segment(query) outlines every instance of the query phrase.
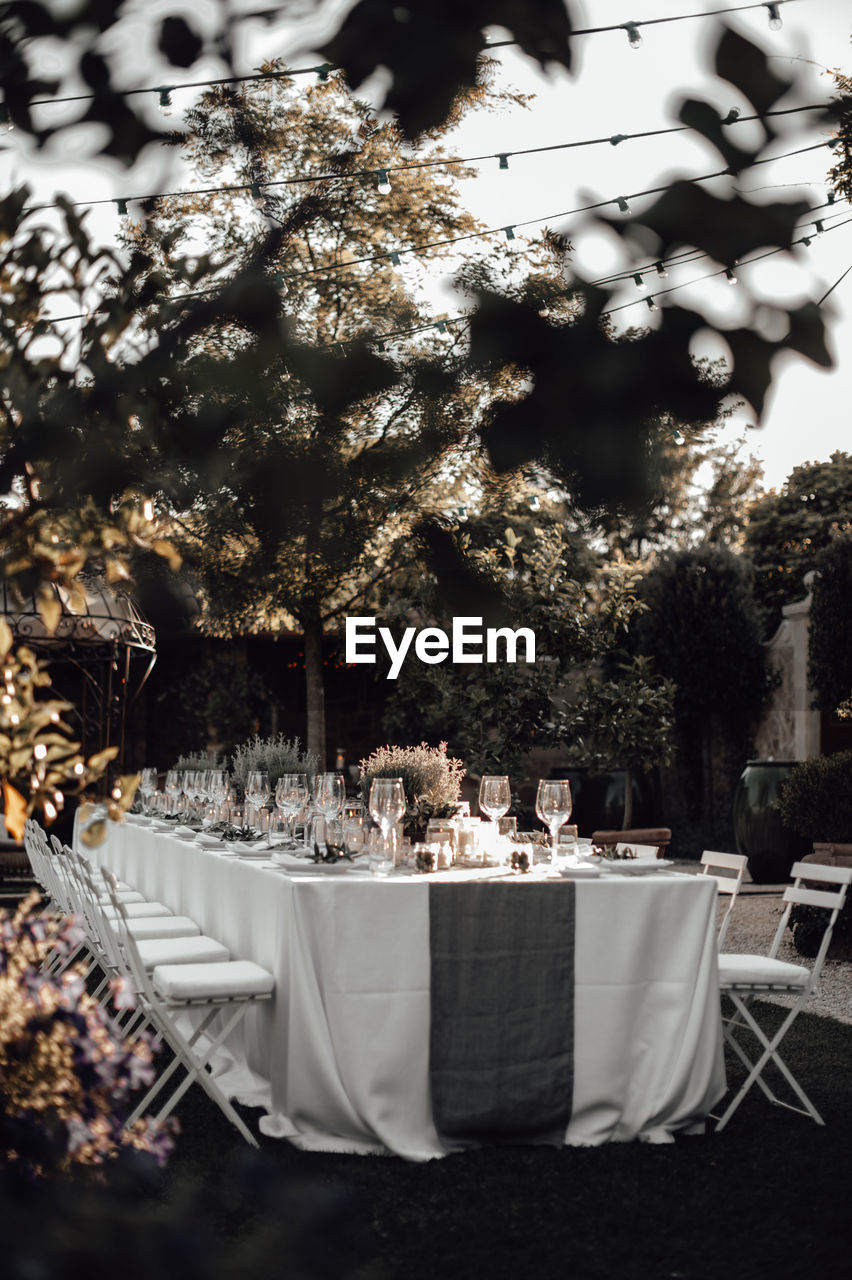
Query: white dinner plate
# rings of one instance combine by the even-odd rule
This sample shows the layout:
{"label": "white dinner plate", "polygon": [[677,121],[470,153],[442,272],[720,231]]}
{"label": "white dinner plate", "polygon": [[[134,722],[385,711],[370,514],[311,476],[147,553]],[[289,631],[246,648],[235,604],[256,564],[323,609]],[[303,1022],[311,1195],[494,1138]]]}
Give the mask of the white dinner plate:
{"label": "white dinner plate", "polygon": [[614,860],[604,860],[604,864],[610,873],[633,875],[652,874],[675,865],[671,860],[644,857],[634,859]]}
{"label": "white dinner plate", "polygon": [[559,873],[562,877],[570,879],[599,878],[602,873],[598,867],[590,866],[574,866],[572,867],[559,867]]}

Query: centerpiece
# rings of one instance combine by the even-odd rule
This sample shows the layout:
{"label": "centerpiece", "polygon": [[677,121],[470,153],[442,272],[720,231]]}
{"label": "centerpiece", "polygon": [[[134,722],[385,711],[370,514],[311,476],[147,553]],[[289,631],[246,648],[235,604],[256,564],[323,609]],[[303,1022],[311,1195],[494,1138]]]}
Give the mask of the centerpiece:
{"label": "centerpiece", "polygon": [[459,794],[465,770],[461,761],[447,756],[447,742],[441,742],[437,748],[423,742],[418,746],[405,747],[393,745],[382,746],[360,762],[362,800],[368,806],[371,784],[375,778],[401,778],[406,805],[403,823],[405,834],[413,841],[423,841],[429,820],[454,817],[459,811]]}

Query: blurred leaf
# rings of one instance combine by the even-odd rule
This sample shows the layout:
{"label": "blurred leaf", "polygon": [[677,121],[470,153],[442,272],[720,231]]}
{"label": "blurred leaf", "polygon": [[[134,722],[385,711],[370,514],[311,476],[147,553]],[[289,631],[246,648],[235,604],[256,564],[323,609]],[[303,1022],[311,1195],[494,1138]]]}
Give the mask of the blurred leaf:
{"label": "blurred leaf", "polygon": [[726,166],[731,173],[735,175],[752,163],[755,157],[755,151],[741,149],[731,141],[729,132],[717,110],[710,103],[695,99],[688,99],[682,104],[677,117],[684,124],[700,133],[715,146],[723,158]]}
{"label": "blurred leaf", "polygon": [[716,49],[715,64],[717,74],[732,84],[752,103],[758,113],[767,112],[792,86],[793,81],[778,76],[769,68],[767,57],[760,48],[728,27],[724,33]]}
{"label": "blurred leaf", "polygon": [[160,50],[173,65],[185,68],[190,67],[199,57],[203,48],[203,41],[182,16],[168,16],[161,23],[158,45]]}
{"label": "blurred leaf", "polygon": [[18,841],[23,841],[25,825],[28,813],[27,804],[24,798],[14,787],[4,780],[3,785],[5,811],[4,815],[5,825],[14,838]]}

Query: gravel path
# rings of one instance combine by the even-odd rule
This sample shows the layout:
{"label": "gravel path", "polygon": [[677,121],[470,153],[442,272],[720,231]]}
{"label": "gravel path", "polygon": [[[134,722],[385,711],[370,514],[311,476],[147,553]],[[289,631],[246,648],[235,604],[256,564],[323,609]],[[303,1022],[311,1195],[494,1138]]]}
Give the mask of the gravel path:
{"label": "gravel path", "polygon": [[[767,954],[783,909],[782,900],[784,885],[755,885],[747,883],[741,888],[722,949],[727,952]],[[811,996],[805,1008],[807,1012],[832,1018],[852,1025],[852,962],[828,959],[824,965],[817,990]],[[800,956],[785,938],[779,952],[779,958],[798,964],[810,965],[811,961]],[[677,870],[694,872],[699,869],[694,862],[677,863]],[[778,1004],[790,1005],[790,997],[764,997]],[[719,919],[727,906],[727,899],[720,899]]]}

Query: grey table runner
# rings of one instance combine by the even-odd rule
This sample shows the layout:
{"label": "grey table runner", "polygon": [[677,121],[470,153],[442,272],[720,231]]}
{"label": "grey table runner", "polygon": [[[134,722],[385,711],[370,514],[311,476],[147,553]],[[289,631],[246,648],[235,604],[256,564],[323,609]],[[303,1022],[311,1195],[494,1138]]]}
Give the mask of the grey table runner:
{"label": "grey table runner", "polygon": [[497,1141],[560,1140],[571,1114],[573,1078],[575,884],[566,881],[539,883],[430,884],[431,1003],[430,1068],[434,1122],[439,1133],[447,1138]]}

